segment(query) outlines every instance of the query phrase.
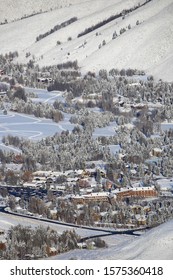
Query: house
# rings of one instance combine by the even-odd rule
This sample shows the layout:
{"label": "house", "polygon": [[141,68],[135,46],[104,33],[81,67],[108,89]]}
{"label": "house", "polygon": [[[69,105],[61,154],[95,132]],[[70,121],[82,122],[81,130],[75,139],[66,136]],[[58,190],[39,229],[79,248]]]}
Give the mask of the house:
{"label": "house", "polygon": [[86,249],[87,248],[87,244],[84,242],[81,242],[77,243],[78,248],[81,249]]}
{"label": "house", "polygon": [[46,182],[46,178],[44,177],[34,177],[33,181],[32,182],[36,183],[34,182],[38,183],[43,184]]}
{"label": "house", "polygon": [[156,190],[154,186],[150,186],[152,187],[140,187],[132,188],[132,196],[135,197],[154,197],[158,196],[158,192]]}
{"label": "house", "polygon": [[57,254],[58,252],[56,248],[54,247],[47,247],[47,253],[49,257],[52,256],[58,255]]}
{"label": "house", "polygon": [[48,184],[49,185],[54,183],[55,179],[51,177],[47,177],[49,178],[46,178],[46,184]]}
{"label": "house", "polygon": [[143,206],[137,205],[132,205],[131,207],[130,205],[131,211],[132,213],[136,215],[139,214],[140,214],[142,207]]}
{"label": "house", "polygon": [[137,222],[138,227],[139,226],[145,226],[147,223],[147,217],[146,219],[145,215],[143,215],[138,214],[134,216],[136,217],[135,218]]}
{"label": "house", "polygon": [[52,78],[46,77],[48,78],[43,78],[41,77],[37,79],[37,81],[43,83],[47,84],[53,82]]}
{"label": "house", "polygon": [[66,186],[58,185],[59,184],[55,185],[55,189],[58,191],[64,192],[66,188]]}
{"label": "house", "polygon": [[33,176],[38,177],[46,177],[50,175],[51,171],[44,171],[41,170],[33,172]]}
{"label": "house", "polygon": [[72,202],[76,204],[84,204],[84,197],[81,195],[74,195],[69,197]]}
{"label": "house", "polygon": [[118,200],[122,200],[128,197],[131,197],[132,193],[131,189],[125,188],[120,188],[115,190],[112,192],[116,194],[117,201]]}
{"label": "house", "polygon": [[2,229],[0,229],[0,235],[4,235],[5,233],[6,232]]}
{"label": "house", "polygon": [[89,201],[100,202],[109,202],[110,193],[106,192],[96,192],[98,193],[94,193],[83,195],[84,199],[87,203]]}
{"label": "house", "polygon": [[109,202],[109,204],[111,199],[115,199],[115,195],[113,194],[108,193],[110,192],[95,192],[97,193],[93,193],[81,195],[72,196],[71,199],[73,202],[77,203],[82,204],[90,202]]}
{"label": "house", "polygon": [[81,188],[86,188],[90,187],[90,184],[88,180],[84,179],[78,179],[76,183],[76,187],[77,186]]}
{"label": "house", "polygon": [[152,153],[152,155],[156,157],[160,157],[162,155],[163,151],[162,149],[158,148],[153,148]]}
{"label": "house", "polygon": [[134,187],[122,188],[114,190],[113,193],[115,193],[117,198],[117,200],[121,200],[132,197],[144,198],[147,197],[156,197],[158,196],[158,192],[156,190],[154,186],[150,186],[152,187]]}

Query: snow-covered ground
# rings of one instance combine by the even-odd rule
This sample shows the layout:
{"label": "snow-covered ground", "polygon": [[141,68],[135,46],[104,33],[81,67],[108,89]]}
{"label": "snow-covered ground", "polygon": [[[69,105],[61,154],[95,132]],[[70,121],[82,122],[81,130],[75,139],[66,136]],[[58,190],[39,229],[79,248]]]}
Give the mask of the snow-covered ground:
{"label": "snow-covered ground", "polygon": [[125,237],[127,236],[115,236],[109,237],[108,243],[109,247],[104,249],[90,250],[77,250],[73,251],[54,257],[53,259],[87,259],[89,260],[94,259],[122,259],[126,260],[130,259],[131,260],[135,259],[142,260],[173,260],[173,219],[157,227],[152,229],[146,233],[139,237],[136,237],[132,240]]}
{"label": "snow-covered ground", "polygon": [[173,178],[168,178],[170,179],[164,178],[159,178],[157,181],[157,183],[159,186],[161,190],[162,191],[166,190],[170,191],[173,191]]}
{"label": "snow-covered ground", "polygon": [[[173,0],[153,0],[140,8],[129,14],[123,20],[122,17],[112,21],[96,30],[78,38],[78,34],[88,28],[112,16],[121,12],[125,9],[131,8],[145,2],[144,0],[96,0],[82,1],[76,0],[57,1],[53,0],[49,1],[35,1],[31,0],[17,1],[10,0],[6,1],[1,0],[0,13],[2,18],[6,14],[7,19],[11,19],[11,14],[15,18],[19,17],[19,14],[29,14],[31,10],[39,11],[42,7],[44,11],[48,6],[54,10],[22,20],[0,26],[1,41],[0,48],[0,52],[4,53],[17,50],[19,54],[18,62],[26,62],[26,52],[29,52],[36,57],[36,62],[42,66],[56,64],[61,62],[78,60],[82,72],[91,71],[97,71],[102,68],[109,70],[114,67],[120,69],[129,67],[144,70],[149,74],[153,74],[157,78],[161,78],[168,81],[173,81]],[[78,17],[77,21],[51,34],[38,42],[36,42],[36,37],[48,31],[56,25],[59,24],[73,17]],[[117,39],[112,40],[112,35],[116,31],[118,35]],[[121,28],[126,28],[126,32],[119,36]],[[58,5],[63,5],[61,9],[53,9]],[[98,47],[105,40],[106,44],[100,48]],[[131,28],[127,29],[130,23]],[[61,44],[57,45],[58,40]],[[67,39],[71,36],[71,40]],[[139,21],[138,25],[135,24]]]}
{"label": "snow-covered ground", "polygon": [[37,118],[33,116],[11,112],[9,112],[8,115],[0,115],[0,139],[4,136],[10,135],[22,137],[34,140],[39,140],[48,136],[52,136],[56,133],[60,133],[65,130],[67,130],[71,131],[74,127],[74,125],[69,122],[70,115],[66,114],[64,114],[64,120],[59,122],[60,123],[56,123],[51,120],[47,119]]}
{"label": "snow-covered ground", "polygon": [[114,155],[120,152],[121,148],[120,145],[108,145],[109,149],[110,149],[110,153],[113,155]]}
{"label": "snow-covered ground", "polygon": [[57,91],[53,91],[49,92],[45,89],[28,88],[25,88],[25,92],[29,94],[31,93],[35,93],[36,94],[36,98],[30,98],[30,95],[29,97],[32,101],[33,102],[37,103],[41,102],[44,103],[53,104],[55,101],[56,100],[60,102],[65,102],[65,98],[63,96],[63,92]]}
{"label": "snow-covered ground", "polygon": [[43,12],[48,11],[52,9],[60,9],[64,7],[68,7],[69,5],[73,5],[77,3],[85,2],[87,0],[48,0],[50,1],[42,0],[35,0],[37,1],[31,0],[5,0],[0,0],[0,22],[4,22],[7,18],[8,22],[19,19],[24,16],[28,16],[42,11]]}
{"label": "snow-covered ground", "polygon": [[161,123],[161,129],[164,131],[171,129],[173,129],[173,122],[163,122],[165,123]]}
{"label": "snow-covered ground", "polygon": [[110,125],[102,128],[96,128],[93,133],[93,138],[95,139],[100,136],[106,136],[104,137],[114,136],[116,134],[115,129],[117,127],[117,123],[115,122],[111,122]]}

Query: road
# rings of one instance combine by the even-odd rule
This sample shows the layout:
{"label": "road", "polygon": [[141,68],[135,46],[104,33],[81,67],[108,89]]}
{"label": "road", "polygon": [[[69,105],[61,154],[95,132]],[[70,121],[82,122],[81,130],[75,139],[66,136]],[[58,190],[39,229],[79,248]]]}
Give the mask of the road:
{"label": "road", "polygon": [[60,235],[63,231],[67,230],[71,230],[75,229],[76,232],[83,238],[87,238],[88,236],[95,235],[105,234],[106,235],[109,233],[107,232],[95,230],[90,230],[85,228],[75,227],[72,225],[68,224],[64,224],[60,222],[54,221],[42,220],[28,216],[28,217],[20,215],[16,215],[8,213],[0,212],[0,229],[8,230],[11,226],[15,226],[19,224],[21,224],[24,226],[29,226],[34,227],[41,226],[48,227],[48,226],[56,230]]}
{"label": "road", "polygon": [[118,230],[105,228],[99,228],[86,226],[82,226],[68,223],[61,222],[59,221],[42,218],[33,217],[16,213],[10,213],[6,212],[2,206],[0,209],[0,228],[4,228],[3,226],[5,225],[5,229],[7,229],[18,224],[21,224],[25,226],[49,226],[55,229],[60,233],[61,233],[65,230],[70,230],[75,229],[75,230],[82,238],[84,240],[94,237],[101,237],[109,235],[131,235],[138,236],[138,235],[137,231],[141,231],[141,229],[125,230]]}

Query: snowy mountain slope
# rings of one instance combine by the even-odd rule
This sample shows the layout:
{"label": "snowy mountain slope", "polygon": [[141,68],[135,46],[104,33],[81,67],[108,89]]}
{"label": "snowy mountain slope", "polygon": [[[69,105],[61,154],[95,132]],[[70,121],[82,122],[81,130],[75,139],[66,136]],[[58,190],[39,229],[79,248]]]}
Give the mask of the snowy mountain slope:
{"label": "snowy mountain slope", "polygon": [[52,9],[58,9],[62,7],[68,7],[69,5],[73,5],[77,3],[87,2],[85,1],[87,0],[48,0],[50,1],[44,0],[14,0],[0,0],[0,22],[4,22],[5,18],[6,20],[7,18],[8,22],[19,19],[24,16],[27,15],[32,15],[33,13],[37,13],[41,11],[43,12],[48,11]]}
{"label": "snowy mountain slope", "polygon": [[[0,52],[5,53],[11,51],[18,50],[19,54],[18,62],[27,62],[32,56],[26,59],[26,52],[30,52],[34,56],[37,63],[42,66],[60,63],[70,60],[72,61],[77,59],[82,72],[90,71],[98,71],[101,67],[109,70],[114,67],[119,69],[131,67],[145,70],[149,74],[154,74],[156,78],[161,78],[168,81],[173,81],[172,61],[173,59],[173,0],[153,0],[125,16],[125,18],[120,17],[85,35],[78,38],[78,34],[82,32],[86,29],[112,16],[120,13],[125,9],[129,9],[145,2],[136,0],[113,0],[105,1],[101,0],[79,1],[75,1],[69,0],[67,7],[62,8],[12,23],[0,26],[1,41],[0,48]],[[73,17],[78,17],[77,21],[63,28],[36,42],[36,37],[48,31],[56,25],[68,20]],[[117,39],[112,40],[112,35],[116,31],[118,35]],[[127,31],[120,35],[120,30],[125,27]],[[38,10],[38,4],[33,7]],[[29,0],[30,5],[35,2]],[[102,46],[104,39],[106,44]],[[69,6],[70,1],[73,5]],[[57,45],[58,40],[61,44]],[[139,21],[138,25],[135,24]]]}
{"label": "snowy mountain slope", "polygon": [[122,260],[167,260],[173,260],[173,220],[165,223],[157,227],[152,229],[146,233],[139,237],[133,237],[133,239],[128,236],[122,235],[116,235],[109,237],[102,237],[106,242],[108,244],[108,248],[91,250],[77,250],[71,251],[51,258],[54,259],[71,259],[92,260],[96,259],[105,260],[113,259]]}
{"label": "snowy mountain slope", "polygon": [[[59,40],[66,43],[69,36],[70,36],[74,39],[77,37],[78,33],[82,32],[85,28],[90,26],[112,15],[112,14],[121,12],[123,9],[137,5],[138,1],[134,0],[129,1],[129,0],[122,1],[112,0],[107,1],[107,5],[103,0],[99,1],[95,0],[93,1],[89,1],[76,5],[52,11],[44,14],[40,14],[33,17],[29,18],[16,22],[5,25],[0,26],[1,42],[0,51],[4,53],[10,50],[14,49],[19,51],[24,50],[27,48],[36,53],[33,53],[38,56],[40,53],[37,51],[42,51],[43,46],[46,46],[47,51],[51,52],[52,47],[55,47],[57,40]],[[79,20],[63,29],[59,30],[56,32],[36,43],[36,37],[41,34],[51,29],[54,25],[59,24],[66,20],[74,16],[78,17]],[[68,43],[68,47],[71,48],[73,41]]]}
{"label": "snowy mountain slope", "polygon": [[[116,28],[112,23],[109,28],[102,31],[103,36],[108,43],[102,48],[91,56],[85,59],[85,61],[81,63],[84,68],[96,70],[101,67],[109,69],[113,67],[123,68],[131,67],[144,69],[151,73],[155,71],[160,64],[164,64],[167,56],[168,56],[172,53],[173,41],[173,32],[172,34],[173,22],[172,18],[173,10],[173,1],[153,1],[143,8],[136,11],[122,21],[120,21],[116,24]],[[110,40],[111,32],[117,29],[117,34],[121,28],[128,26],[128,24],[131,24],[132,28],[114,40]],[[137,26],[134,25],[137,20],[142,23]],[[168,60],[167,69],[172,66],[170,65]],[[159,70],[155,72],[159,75]],[[164,67],[163,70],[161,74],[164,74]],[[173,75],[169,78],[173,79]],[[104,58],[101,61],[100,57]]]}
{"label": "snowy mountain slope", "polygon": [[151,259],[160,260],[158,259],[172,260],[173,258],[173,220],[170,221],[165,223],[151,230],[147,233],[139,238],[129,243],[130,244],[123,247],[123,246],[116,251],[110,258],[115,259]]}

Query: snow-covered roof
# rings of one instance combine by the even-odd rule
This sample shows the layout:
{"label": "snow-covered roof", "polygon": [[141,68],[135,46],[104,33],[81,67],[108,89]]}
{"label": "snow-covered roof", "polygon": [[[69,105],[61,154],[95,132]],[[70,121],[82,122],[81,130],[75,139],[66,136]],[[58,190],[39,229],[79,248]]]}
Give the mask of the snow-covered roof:
{"label": "snow-covered roof", "polygon": [[157,184],[159,185],[160,189],[164,191],[165,190],[173,190],[173,178],[169,179],[164,178],[162,179],[157,180]]}

